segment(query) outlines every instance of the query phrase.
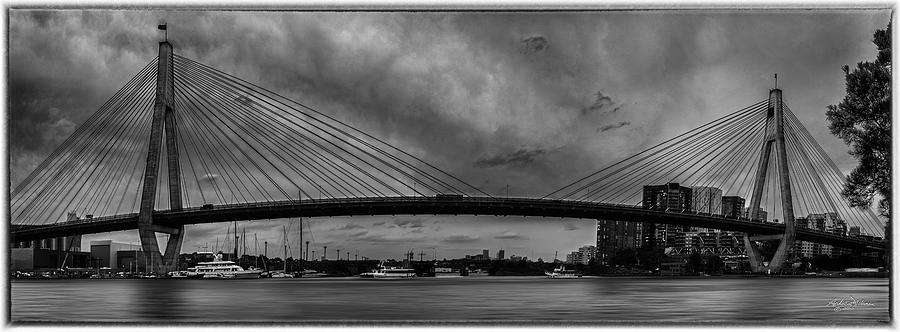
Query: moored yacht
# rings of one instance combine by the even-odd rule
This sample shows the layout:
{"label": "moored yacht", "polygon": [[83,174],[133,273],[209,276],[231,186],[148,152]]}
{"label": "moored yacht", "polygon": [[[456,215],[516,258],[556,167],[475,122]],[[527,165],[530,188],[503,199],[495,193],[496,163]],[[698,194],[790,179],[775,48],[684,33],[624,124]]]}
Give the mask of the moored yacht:
{"label": "moored yacht", "polygon": [[382,264],[379,268],[367,273],[363,273],[359,276],[362,278],[385,279],[409,279],[416,278],[416,274],[414,269],[394,267],[386,267]]}
{"label": "moored yacht", "polygon": [[246,270],[236,264],[232,261],[221,261],[221,254],[217,254],[213,262],[200,262],[193,270],[204,278],[233,279],[258,279],[262,270],[258,269],[250,269]]}
{"label": "moored yacht", "polygon": [[563,267],[565,266],[561,266],[550,272],[545,272],[548,278],[557,279],[568,279],[581,278],[583,275],[575,270],[568,270]]}

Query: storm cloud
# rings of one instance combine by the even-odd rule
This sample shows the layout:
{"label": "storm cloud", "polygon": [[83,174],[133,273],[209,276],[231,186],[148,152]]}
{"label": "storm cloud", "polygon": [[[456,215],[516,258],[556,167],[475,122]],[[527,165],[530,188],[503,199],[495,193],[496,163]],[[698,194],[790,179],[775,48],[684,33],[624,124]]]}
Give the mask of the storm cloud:
{"label": "storm cloud", "polygon": [[549,43],[545,37],[541,36],[532,36],[522,40],[520,50],[520,52],[526,54],[531,53],[535,53],[540,52],[545,50],[549,47]]}
{"label": "storm cloud", "polygon": [[606,131],[615,129],[630,125],[630,122],[626,121],[622,121],[617,123],[603,126],[597,129],[601,132],[605,132]]}
{"label": "storm cloud", "polygon": [[516,151],[504,154],[483,157],[475,161],[475,167],[484,168],[508,165],[521,165],[530,163],[546,152],[542,149],[538,149],[530,150],[523,148]]}

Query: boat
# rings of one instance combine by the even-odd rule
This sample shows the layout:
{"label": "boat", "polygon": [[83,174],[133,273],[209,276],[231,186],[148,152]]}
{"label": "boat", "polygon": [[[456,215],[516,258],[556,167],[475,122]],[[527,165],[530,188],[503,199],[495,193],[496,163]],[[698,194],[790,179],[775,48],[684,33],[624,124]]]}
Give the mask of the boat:
{"label": "boat", "polygon": [[447,278],[462,277],[462,273],[459,269],[455,269],[448,267],[434,267],[434,277],[439,278]]}
{"label": "boat", "polygon": [[271,271],[268,273],[268,277],[271,278],[291,278],[295,277],[292,274],[286,273],[282,270],[283,271]]}
{"label": "boat", "polygon": [[217,254],[212,262],[201,262],[192,270],[206,279],[258,279],[262,270],[253,268],[246,270],[236,264],[232,261],[221,261],[221,254]]}
{"label": "boat", "polygon": [[383,279],[409,279],[416,278],[416,274],[414,269],[407,268],[391,267],[385,267],[382,263],[378,269],[372,270],[371,272],[361,273],[360,278]]}
{"label": "boat", "polygon": [[581,278],[583,275],[575,270],[567,270],[564,266],[560,266],[551,272],[545,272],[548,278],[555,279],[570,279]]}
{"label": "boat", "polygon": [[323,272],[319,272],[315,270],[309,269],[306,270],[304,270],[299,273],[298,277],[307,278],[315,278],[326,277],[329,275]]}

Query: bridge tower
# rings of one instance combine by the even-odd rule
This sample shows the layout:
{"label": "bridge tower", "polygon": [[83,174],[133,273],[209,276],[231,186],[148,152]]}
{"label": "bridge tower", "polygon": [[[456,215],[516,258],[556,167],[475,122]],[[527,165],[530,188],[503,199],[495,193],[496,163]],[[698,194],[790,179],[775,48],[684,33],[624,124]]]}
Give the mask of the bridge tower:
{"label": "bridge tower", "polygon": [[[796,234],[791,191],[791,184],[788,169],[787,150],[784,133],[784,119],[782,99],[782,89],[770,89],[764,139],[749,207],[749,219],[754,220],[759,218],[760,206],[773,145],[777,154],[777,169],[779,174],[781,201],[785,231],[784,235],[753,237],[749,234],[744,234],[744,241],[746,252],[750,260],[751,268],[754,272],[778,272],[783,266],[786,260],[792,256]],[[762,256],[754,240],[780,240],[778,247],[768,266],[764,266]]]}
{"label": "bridge tower", "polygon": [[[173,46],[167,41],[159,42],[159,51],[156,92],[152,117],[150,137],[143,182],[138,220],[138,229],[143,251],[150,256],[153,271],[164,273],[175,269],[183,238],[184,230],[183,225],[176,228],[153,224],[153,210],[155,205],[157,193],[157,178],[159,174],[160,152],[163,137],[165,138],[168,175],[168,186],[171,210],[182,210],[181,193],[181,181],[174,114],[174,84],[173,61]],[[168,233],[169,236],[164,257],[160,252],[156,236],[157,232]]]}

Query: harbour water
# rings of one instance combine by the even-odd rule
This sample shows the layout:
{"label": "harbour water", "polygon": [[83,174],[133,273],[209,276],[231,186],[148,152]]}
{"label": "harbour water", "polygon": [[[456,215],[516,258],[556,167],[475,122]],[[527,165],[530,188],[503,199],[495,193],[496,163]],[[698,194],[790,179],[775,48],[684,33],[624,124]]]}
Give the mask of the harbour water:
{"label": "harbour water", "polygon": [[885,324],[889,319],[889,280],[853,278],[656,278],[588,277],[577,279],[553,280],[540,277],[475,277],[471,278],[421,278],[413,280],[368,280],[352,278],[225,280],[120,279],[16,280],[11,282],[11,322],[45,322],[55,324],[70,322],[153,322],[161,324],[215,322],[291,322],[416,321],[491,322],[535,321],[559,323],[576,321],[651,324],[655,322],[719,322],[745,324],[788,323],[813,324]]}

